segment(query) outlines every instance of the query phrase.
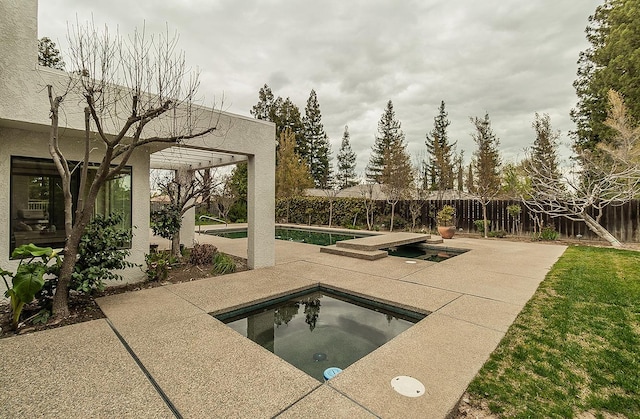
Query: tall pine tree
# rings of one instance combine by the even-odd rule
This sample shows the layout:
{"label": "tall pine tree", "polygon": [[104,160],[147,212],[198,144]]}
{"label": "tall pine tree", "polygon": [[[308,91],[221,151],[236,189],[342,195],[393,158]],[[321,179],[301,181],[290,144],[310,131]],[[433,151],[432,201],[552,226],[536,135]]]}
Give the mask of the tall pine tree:
{"label": "tall pine tree", "polygon": [[305,109],[305,115],[302,120],[304,129],[304,133],[302,141],[298,146],[298,155],[307,161],[311,175],[317,188],[324,189],[330,185],[332,176],[330,162],[330,144],[322,123],[320,107],[315,90],[311,90]]}
{"label": "tall pine tree", "polygon": [[352,149],[350,143],[350,134],[347,126],[345,126],[341,144],[337,157],[337,168],[336,179],[338,188],[344,189],[358,184],[357,177],[355,170],[356,166],[356,154]]}
{"label": "tall pine tree", "polygon": [[572,117],[577,126],[574,148],[578,151],[582,149],[594,149],[599,142],[608,142],[615,137],[615,132],[605,125],[608,105],[607,95],[610,89],[616,90],[624,96],[629,114],[633,120],[640,120],[640,58],[639,54],[640,42],[640,8],[637,0],[605,0],[604,4],[600,5],[589,19],[586,36],[591,46],[580,54],[577,78],[574,84],[578,98],[577,108],[572,111]]}
{"label": "tall pine tree", "polygon": [[383,183],[382,176],[386,163],[386,156],[390,148],[395,143],[404,143],[404,134],[401,129],[401,124],[396,118],[392,101],[389,100],[378,124],[378,135],[376,135],[375,140],[366,170],[366,176],[369,181],[377,183]]}
{"label": "tall pine tree", "polygon": [[434,119],[434,128],[427,134],[425,143],[427,148],[428,158],[427,172],[429,177],[430,189],[444,191],[442,190],[453,189],[454,178],[453,155],[453,145],[449,142],[447,129],[450,124],[448,118],[448,114],[445,110],[445,102],[441,101],[438,114]]}

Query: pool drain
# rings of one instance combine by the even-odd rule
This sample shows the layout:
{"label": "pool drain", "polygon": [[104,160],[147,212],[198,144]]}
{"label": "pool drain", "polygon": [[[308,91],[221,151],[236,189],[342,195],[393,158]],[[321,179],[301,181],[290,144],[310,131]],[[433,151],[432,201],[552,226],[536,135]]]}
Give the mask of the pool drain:
{"label": "pool drain", "polygon": [[319,361],[324,361],[327,359],[327,355],[325,353],[317,352],[319,353],[314,353],[313,357],[314,361],[318,362]]}
{"label": "pool drain", "polygon": [[408,376],[396,376],[391,381],[391,385],[394,390],[400,394],[407,397],[419,397],[425,394],[425,388],[423,384],[415,378]]}

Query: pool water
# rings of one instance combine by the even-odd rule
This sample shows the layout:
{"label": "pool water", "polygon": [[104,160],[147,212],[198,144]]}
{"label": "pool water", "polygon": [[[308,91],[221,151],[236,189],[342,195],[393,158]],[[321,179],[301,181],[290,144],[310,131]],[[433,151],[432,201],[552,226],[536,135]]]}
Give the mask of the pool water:
{"label": "pool water", "polygon": [[389,256],[393,256],[417,259],[435,262],[439,262],[444,261],[468,251],[467,249],[460,249],[445,247],[441,247],[415,246],[408,245],[404,246],[400,246],[396,248],[387,249]]}
{"label": "pool water", "polygon": [[[317,231],[296,229],[280,228],[275,228],[275,238],[279,240],[285,240],[324,246],[332,245],[339,241],[363,237],[368,235],[354,234],[335,233],[324,231]],[[238,238],[247,238],[247,230],[239,230],[241,231],[219,232],[207,232],[207,234],[233,239]]]}
{"label": "pool water", "polygon": [[410,327],[426,315],[399,309],[395,313],[390,306],[383,306],[375,302],[324,289],[320,289],[293,297],[287,297],[269,305],[262,304],[259,308],[240,314],[231,313],[215,316],[230,327],[316,379],[323,381],[323,372],[330,367],[345,368],[384,344]]}

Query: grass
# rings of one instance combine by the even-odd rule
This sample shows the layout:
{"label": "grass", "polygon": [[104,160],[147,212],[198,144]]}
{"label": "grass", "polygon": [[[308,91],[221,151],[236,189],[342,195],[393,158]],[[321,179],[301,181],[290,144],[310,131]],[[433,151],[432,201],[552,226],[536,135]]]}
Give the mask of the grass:
{"label": "grass", "polygon": [[475,406],[485,401],[492,413],[507,417],[574,417],[585,411],[602,418],[610,414],[640,419],[640,252],[577,246],[569,248],[553,267],[534,296],[525,307],[507,333],[499,346],[470,385],[468,391]]}

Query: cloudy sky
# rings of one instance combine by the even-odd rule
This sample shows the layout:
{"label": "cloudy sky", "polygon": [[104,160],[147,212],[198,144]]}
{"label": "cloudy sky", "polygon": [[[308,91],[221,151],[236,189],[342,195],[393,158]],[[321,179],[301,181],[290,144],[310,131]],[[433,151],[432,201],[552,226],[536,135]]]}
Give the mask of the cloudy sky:
{"label": "cloudy sky", "polygon": [[[553,127],[562,132],[561,140],[567,147],[571,141],[567,132],[575,128],[568,114],[577,101],[572,84],[576,76],[578,54],[588,46],[584,34],[588,17],[603,0],[510,0],[418,0],[414,1],[350,0],[303,1],[285,0],[114,0],[95,2],[76,0],[39,0],[39,36],[49,36],[64,53],[68,25],[89,20],[126,34],[145,25],[148,32],[178,31],[180,37],[179,46],[185,50],[189,64],[201,72],[201,93],[209,106],[224,95],[224,110],[246,116],[257,101],[259,88],[267,83],[276,96],[290,97],[303,113],[310,90],[315,88],[320,103],[325,129],[331,140],[334,154],[338,151],[345,124],[349,126],[352,146],[358,155],[358,173],[364,171],[377,129],[377,124],[388,100],[392,100],[413,157],[423,153],[425,134],[431,130],[440,102],[445,101],[450,121],[450,137],[464,153],[467,163],[475,147],[471,135],[474,130],[468,118],[489,113],[493,128],[500,141],[504,162],[517,159],[534,138],[531,126],[535,112],[550,114]],[[570,154],[566,146],[562,155]]]}

